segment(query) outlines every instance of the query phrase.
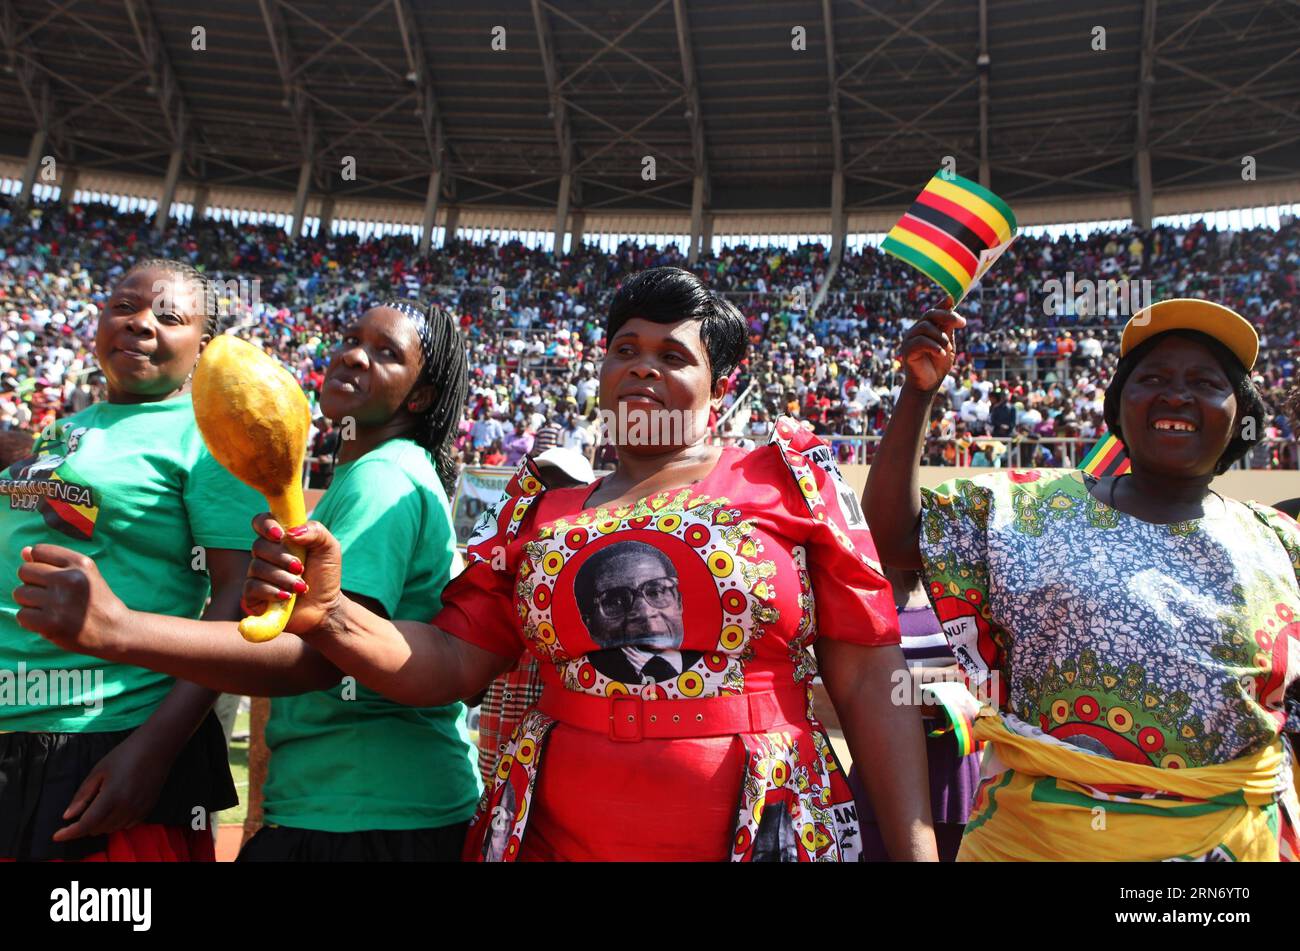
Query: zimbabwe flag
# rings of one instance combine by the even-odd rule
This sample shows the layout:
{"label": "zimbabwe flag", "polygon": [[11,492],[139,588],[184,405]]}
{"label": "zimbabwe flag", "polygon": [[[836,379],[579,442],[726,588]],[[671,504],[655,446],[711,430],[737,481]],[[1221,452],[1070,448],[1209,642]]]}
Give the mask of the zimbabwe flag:
{"label": "zimbabwe flag", "polygon": [[891,230],[881,245],[882,250],[910,264],[931,278],[952,296],[955,306],[965,295],[971,285],[986,272],[1017,236],[1018,226],[1014,214],[1008,205],[987,189],[960,176],[942,171],[933,177],[908,211]]}
{"label": "zimbabwe flag", "polygon": [[1124,444],[1113,434],[1108,434],[1099,441],[1079,464],[1081,470],[1097,478],[1122,475],[1130,471],[1131,465]]}

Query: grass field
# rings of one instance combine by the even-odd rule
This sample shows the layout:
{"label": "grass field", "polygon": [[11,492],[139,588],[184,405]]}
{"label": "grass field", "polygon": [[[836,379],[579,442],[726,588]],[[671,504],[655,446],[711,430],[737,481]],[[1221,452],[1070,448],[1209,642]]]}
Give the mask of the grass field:
{"label": "grass field", "polygon": [[229,759],[231,771],[240,801],[238,805],[217,815],[217,823],[222,824],[243,824],[247,810],[249,746],[249,713],[243,709],[237,714],[232,735],[240,739],[232,739],[229,748]]}

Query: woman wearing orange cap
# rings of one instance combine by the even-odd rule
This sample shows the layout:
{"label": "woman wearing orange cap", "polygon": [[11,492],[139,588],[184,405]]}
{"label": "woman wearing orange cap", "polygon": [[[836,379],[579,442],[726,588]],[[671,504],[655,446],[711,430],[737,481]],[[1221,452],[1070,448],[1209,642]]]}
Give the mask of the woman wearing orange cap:
{"label": "woman wearing orange cap", "polygon": [[988,741],[982,781],[959,856],[960,860],[1143,859],[1279,860],[1296,858],[1296,802],[1286,738],[1285,694],[1300,675],[1300,525],[1270,509],[1225,499],[1212,489],[1211,480],[1243,455],[1260,435],[1265,409],[1249,378],[1259,345],[1252,327],[1233,311],[1206,301],[1170,299],[1137,313],[1124,330],[1120,362],[1104,397],[1107,424],[1129,449],[1131,473],[1097,480],[1079,471],[1020,471],[952,481],[934,490],[919,490],[917,462],[931,399],[953,362],[952,330],[965,321],[950,311],[931,311],[907,334],[901,351],[907,380],[870,475],[863,506],[884,563],[924,570],[931,598],[969,683],[986,702],[969,704],[975,739]]}

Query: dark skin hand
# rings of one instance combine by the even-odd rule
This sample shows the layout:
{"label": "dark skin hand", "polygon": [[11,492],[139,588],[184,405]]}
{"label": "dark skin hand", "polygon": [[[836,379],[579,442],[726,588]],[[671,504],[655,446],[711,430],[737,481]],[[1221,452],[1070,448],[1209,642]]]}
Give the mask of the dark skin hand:
{"label": "dark skin hand", "polygon": [[[698,321],[665,326],[638,319],[629,321],[615,337],[601,372],[601,408],[617,415],[620,398],[628,404],[624,416],[633,430],[635,414],[669,410],[708,414],[711,399],[721,400],[726,384],[711,385],[708,357],[698,333]],[[360,682],[399,701],[419,705],[434,705],[478,694],[515,662],[467,644],[428,625],[399,622],[379,627],[390,642],[363,663],[380,669],[355,671]],[[245,590],[245,607],[255,613],[304,578],[310,593],[299,595],[288,631],[316,632],[330,612],[357,613],[368,624],[370,612],[339,590],[340,555],[337,542],[319,523],[311,522],[292,538],[301,545],[309,538],[319,550],[303,572],[281,544],[285,529],[267,515],[253,523],[259,537]],[[718,449],[705,445],[703,431],[688,445],[654,443],[620,444],[619,469],[598,486],[589,504],[616,504],[705,477],[718,459]],[[407,665],[413,671],[442,657],[455,673],[441,686],[432,673],[422,684],[400,677],[389,665]],[[354,660],[342,644],[327,646],[307,636],[337,663]],[[643,432],[659,433],[658,427],[642,424]]]}
{"label": "dark skin hand", "polygon": [[[299,571],[304,567],[274,542],[285,537],[277,525],[278,536],[258,537],[252,561],[242,552],[234,607],[220,619],[209,613],[200,621],[129,611],[105,584],[93,562],[59,546],[37,546],[32,554],[33,567],[19,574],[34,587],[25,597],[37,598],[36,586],[44,587],[61,611],[26,616],[29,627],[66,649],[161,671],[222,692],[270,697],[295,695],[336,685],[343,675],[335,665],[298,637],[283,636],[262,644],[250,644],[238,635],[235,624],[210,622],[232,620],[264,610],[268,588],[258,580],[269,564],[259,558],[279,556],[283,568]],[[410,318],[398,311],[380,307],[370,309],[348,327],[326,370],[321,401],[323,413],[340,426],[349,418],[355,422],[355,438],[343,441],[339,461],[352,461],[391,438],[409,436],[434,395],[432,386],[417,383],[424,365],[418,333]],[[382,619],[388,615],[378,600],[348,591],[346,597]],[[264,527],[270,516],[260,516],[253,525]]]}
{"label": "dark skin hand", "polygon": [[[725,382],[710,386],[708,358],[695,326],[693,333],[679,325],[666,326],[638,319],[629,321],[616,336],[601,371],[602,408],[617,415],[620,394],[642,389],[650,392],[630,394],[625,415],[631,427],[633,414],[665,409],[707,415],[711,402],[720,401],[725,392]],[[636,444],[620,446],[619,469],[599,485],[589,501],[590,505],[618,505],[670,487],[701,479],[712,470],[720,451],[698,440],[690,446]],[[340,365],[343,377],[367,395],[381,391],[385,364],[396,368],[402,364],[380,348],[398,336],[387,315],[402,319],[405,330],[411,328],[403,315],[380,308],[367,314],[362,326],[345,333],[344,346],[331,364],[331,373]],[[258,611],[283,590],[294,590],[293,560],[283,557],[278,525],[267,516],[254,524],[261,536],[245,593],[249,610]],[[500,657],[453,640],[446,648],[457,656],[457,663],[470,671],[496,670]],[[353,407],[343,399],[350,387],[328,386],[328,376],[321,406],[331,418],[342,418]],[[391,373],[387,392],[398,395],[411,384]],[[496,674],[462,697],[478,698]],[[385,325],[374,324],[374,314],[385,318]],[[361,376],[361,371],[372,366],[371,376]],[[353,594],[347,599],[364,607]],[[646,427],[647,432],[658,433],[657,427]]]}
{"label": "dark skin hand", "polygon": [[[1204,517],[1216,463],[1239,425],[1237,398],[1226,375],[1207,348],[1187,338],[1169,337],[1157,344],[1134,369],[1121,392],[1120,423],[1132,467],[1129,475],[1101,480],[1089,488],[1097,500],[1110,504],[1113,481],[1115,508],[1152,524],[1165,524]],[[945,311],[931,311],[906,334],[900,352],[906,378],[895,413],[887,428],[868,478],[862,504],[883,562],[914,570],[921,565],[919,542],[920,520],[919,461],[928,406],[953,362],[951,330],[965,323],[958,315]]]}
{"label": "dark skin hand", "polygon": [[[255,612],[301,578],[308,588],[298,599],[285,631],[298,635],[343,671],[356,676],[359,682],[397,702],[412,706],[441,706],[479,693],[518,662],[518,655],[507,657],[486,651],[430,625],[411,621],[390,621],[365,608],[341,591],[341,553],[337,540],[316,520],[286,530],[267,513],[253,520],[259,537],[244,592],[244,604]],[[305,550],[305,565],[295,572],[296,560],[280,541],[287,536]]]}
{"label": "dark skin hand", "polygon": [[861,773],[888,853],[894,861],[938,861],[929,800],[928,764],[920,706],[891,702],[897,672],[907,670],[900,646],[868,647],[819,636],[814,645],[821,677],[838,715],[853,761],[872,765]]}
{"label": "dark skin hand", "polygon": [[897,402],[870,469],[861,502],[881,561],[898,569],[921,569],[919,538],[921,510],[919,463],[929,422],[931,402],[955,361],[954,331],[965,325],[965,319],[950,310],[929,310],[904,336],[898,355],[905,375]]}
{"label": "dark skin hand", "polygon": [[[64,649],[156,670],[203,685],[211,699],[219,692],[265,696],[294,695],[335,685],[341,677],[339,670],[296,637],[282,637],[263,644],[250,644],[239,635],[236,620],[248,613],[240,606],[250,560],[246,552],[224,553],[217,558],[224,562],[226,553],[237,556],[225,585],[219,614],[209,607],[201,621],[132,611],[109,588],[92,559],[61,546],[39,545],[24,550],[19,576],[24,583],[13,595],[22,607],[16,621]],[[228,569],[215,566],[209,549],[209,568],[225,573]]]}

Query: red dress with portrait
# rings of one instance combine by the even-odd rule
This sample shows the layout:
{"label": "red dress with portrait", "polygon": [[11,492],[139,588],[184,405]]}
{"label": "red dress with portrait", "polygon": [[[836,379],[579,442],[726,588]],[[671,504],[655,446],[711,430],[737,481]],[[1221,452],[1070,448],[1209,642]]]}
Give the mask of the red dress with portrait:
{"label": "red dress with portrait", "polygon": [[[855,494],[841,479],[826,445],[788,420],[781,420],[769,445],[749,452],[727,447],[709,476],[694,484],[614,507],[586,505],[594,486],[546,490],[529,462],[520,467],[500,502],[482,517],[469,546],[468,568],[447,587],[435,626],[504,657],[534,652],[551,696],[593,698],[577,705],[611,711],[608,731],[546,714],[547,699],[524,717],[506,749],[471,830],[465,856],[479,860],[853,860],[859,851],[858,826],[851,793],[810,700],[816,664],[810,648],[819,635],[872,647],[899,643],[897,615]],[[637,737],[617,728],[634,706],[639,722],[681,720],[673,711],[707,709],[683,701],[748,696],[748,707],[768,710],[755,729],[724,736]],[[610,646],[609,618],[659,616],[641,628],[677,631],[679,649]],[[612,546],[625,546],[592,562],[607,569],[593,590],[591,568],[582,582],[583,563]]]}

